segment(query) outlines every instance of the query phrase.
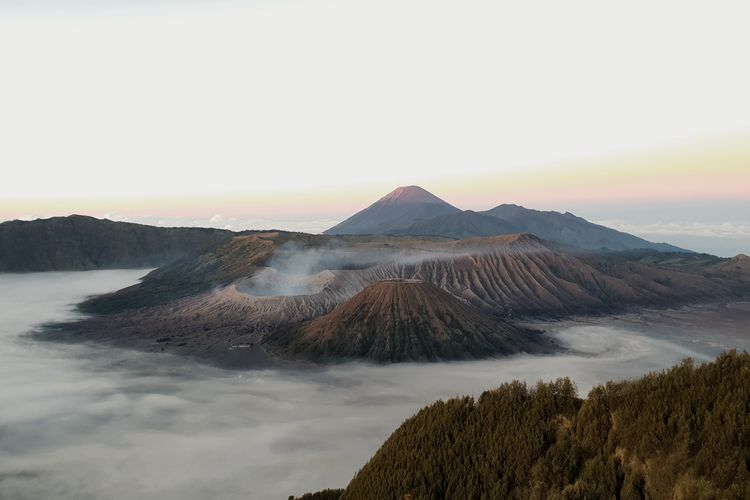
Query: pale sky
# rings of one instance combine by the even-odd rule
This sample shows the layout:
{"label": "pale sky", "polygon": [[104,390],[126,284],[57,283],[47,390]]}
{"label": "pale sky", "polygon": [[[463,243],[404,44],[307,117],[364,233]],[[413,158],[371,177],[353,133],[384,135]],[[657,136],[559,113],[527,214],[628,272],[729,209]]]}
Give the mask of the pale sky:
{"label": "pale sky", "polygon": [[[628,2],[544,2],[368,0],[240,1],[207,2],[91,0],[0,0],[0,219],[81,212],[130,220],[218,225],[261,223],[294,229],[321,230],[399,185],[419,184],[463,208],[488,208],[503,202],[525,203],[534,208],[568,210],[642,234],[674,235],[676,224],[690,237],[692,223],[738,228],[731,238],[745,233],[750,222],[750,165],[743,153],[727,166],[721,152],[703,163],[701,176],[683,177],[680,164],[653,164],[637,183],[623,182],[627,168],[606,182],[614,157],[664,149],[689,151],[698,143],[723,152],[725,139],[742,144],[750,135],[749,3],[745,2],[632,1]],[[741,243],[706,249],[723,254],[750,244],[750,234]],[[648,217],[632,217],[632,206],[654,206]],[[620,186],[626,186],[618,206],[608,203]],[[669,210],[664,200],[684,203],[687,211]],[[597,189],[579,179],[598,177]]]}

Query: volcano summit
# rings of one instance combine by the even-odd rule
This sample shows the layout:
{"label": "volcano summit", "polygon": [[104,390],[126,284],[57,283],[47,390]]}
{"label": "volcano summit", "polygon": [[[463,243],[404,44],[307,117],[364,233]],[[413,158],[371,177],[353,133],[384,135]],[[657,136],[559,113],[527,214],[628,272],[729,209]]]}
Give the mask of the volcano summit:
{"label": "volcano summit", "polygon": [[346,234],[385,234],[406,228],[418,220],[429,219],[442,215],[460,213],[461,210],[451,205],[420,187],[416,186],[404,186],[396,189],[368,207],[333,227],[325,231],[325,234],[333,235]]}
{"label": "volcano summit", "polygon": [[526,330],[509,324],[466,304],[454,296],[430,283],[413,279],[388,279],[370,285],[330,313],[307,323],[270,335],[267,343],[287,355],[321,361],[340,359],[367,359],[380,362],[417,361],[432,361],[452,359],[471,359],[522,352],[540,352],[549,347],[549,341],[538,332]]}

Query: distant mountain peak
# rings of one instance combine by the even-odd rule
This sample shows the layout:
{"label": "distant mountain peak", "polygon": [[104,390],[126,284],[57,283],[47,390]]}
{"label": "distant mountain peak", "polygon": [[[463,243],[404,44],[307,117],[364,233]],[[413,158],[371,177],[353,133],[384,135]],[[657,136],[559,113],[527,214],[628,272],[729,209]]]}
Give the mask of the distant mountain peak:
{"label": "distant mountain peak", "polygon": [[426,203],[447,204],[445,201],[434,195],[421,187],[414,185],[402,186],[397,188],[380,199],[377,203],[380,204],[403,204]]}
{"label": "distant mountain peak", "polygon": [[397,188],[366,208],[324,232],[329,235],[342,234],[393,234],[419,236],[440,236],[460,239],[517,233],[530,233],[544,240],[587,250],[604,250],[613,251],[648,248],[664,252],[684,252],[685,250],[667,244],[650,242],[641,238],[593,223],[572,213],[529,209],[517,204],[507,203],[485,211],[462,211],[415,184]]}
{"label": "distant mountain peak", "polygon": [[371,205],[326,231],[325,234],[387,234],[407,227],[416,221],[422,219],[428,219],[436,216],[460,212],[460,210],[417,185],[399,187],[386,195]]}

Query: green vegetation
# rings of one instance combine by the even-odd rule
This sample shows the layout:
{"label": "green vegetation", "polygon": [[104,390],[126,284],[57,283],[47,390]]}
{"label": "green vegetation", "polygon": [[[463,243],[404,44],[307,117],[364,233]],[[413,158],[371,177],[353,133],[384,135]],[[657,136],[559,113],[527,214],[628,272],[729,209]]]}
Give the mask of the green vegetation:
{"label": "green vegetation", "polygon": [[436,402],[405,422],[358,473],[337,498],[330,490],[324,498],[355,499],[622,499],[750,499],[750,354],[731,352],[720,356],[713,363],[696,366],[689,360],[662,373],[648,375],[636,381],[612,382],[594,388],[584,401],[577,397],[574,385],[567,378],[530,387],[515,381],[481,395],[477,400],[468,397]]}

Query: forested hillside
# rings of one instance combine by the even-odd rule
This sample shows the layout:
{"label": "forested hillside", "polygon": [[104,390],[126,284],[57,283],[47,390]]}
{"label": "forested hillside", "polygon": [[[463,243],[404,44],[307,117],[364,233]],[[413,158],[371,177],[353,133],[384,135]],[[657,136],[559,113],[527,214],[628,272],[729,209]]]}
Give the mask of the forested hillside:
{"label": "forested hillside", "polygon": [[731,352],[720,356],[715,362],[697,366],[689,360],[665,372],[647,375],[637,381],[611,382],[594,388],[584,401],[577,397],[574,385],[567,378],[530,387],[514,381],[482,394],[477,400],[467,397],[436,402],[402,424],[342,492],[332,490],[317,498],[360,499],[674,499],[750,499],[750,383],[750,355]]}

